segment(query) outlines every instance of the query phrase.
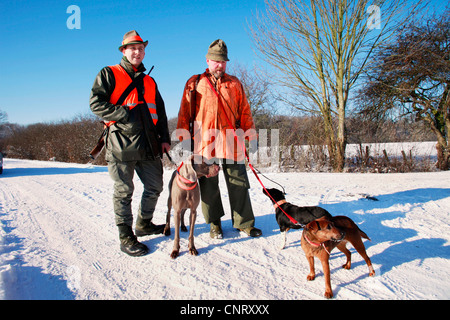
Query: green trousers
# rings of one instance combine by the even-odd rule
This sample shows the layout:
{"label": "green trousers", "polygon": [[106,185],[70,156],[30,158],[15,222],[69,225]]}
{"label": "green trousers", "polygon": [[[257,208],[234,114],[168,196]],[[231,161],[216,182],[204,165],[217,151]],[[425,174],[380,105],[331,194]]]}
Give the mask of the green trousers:
{"label": "green trousers", "polygon": [[133,224],[133,219],[131,203],[134,190],[134,185],[133,180],[134,176],[134,172],[136,172],[144,187],[143,193],[141,199],[138,215],[141,219],[152,219],[153,215],[159,196],[163,189],[163,167],[160,157],[153,160],[132,161],[120,162],[108,162],[108,168],[109,174],[114,182],[114,188],[113,201],[116,225],[123,224],[130,226]]}
{"label": "green trousers", "polygon": [[[246,170],[245,164],[228,164],[223,161],[222,166],[228,192],[232,217],[233,227],[239,229],[243,229],[254,226],[255,220],[250,200],[249,191],[250,186]],[[217,221],[225,215],[221,199],[218,176],[209,178],[203,177],[199,179],[201,198],[202,211],[207,224]]]}

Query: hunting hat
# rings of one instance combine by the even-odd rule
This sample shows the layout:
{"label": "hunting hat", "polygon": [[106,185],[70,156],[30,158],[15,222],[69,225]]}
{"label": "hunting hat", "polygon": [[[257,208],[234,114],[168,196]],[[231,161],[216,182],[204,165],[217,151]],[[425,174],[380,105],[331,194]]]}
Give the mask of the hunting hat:
{"label": "hunting hat", "polygon": [[209,47],[206,57],[208,59],[216,61],[229,61],[228,56],[227,57],[228,52],[227,47],[224,41],[220,39],[218,39],[211,43]]}
{"label": "hunting hat", "polygon": [[122,48],[130,44],[144,44],[144,47],[146,47],[148,43],[148,41],[146,41],[144,42],[137,32],[134,30],[133,30],[126,33],[123,38],[122,44],[119,48],[119,51],[122,51]]}

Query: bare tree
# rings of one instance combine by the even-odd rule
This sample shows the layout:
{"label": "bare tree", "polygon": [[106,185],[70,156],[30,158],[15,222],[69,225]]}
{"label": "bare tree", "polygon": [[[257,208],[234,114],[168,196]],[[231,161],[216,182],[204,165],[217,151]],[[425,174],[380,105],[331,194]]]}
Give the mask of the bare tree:
{"label": "bare tree", "polygon": [[1,110],[0,111],[0,125],[7,122],[8,121],[8,117],[7,113]]}
{"label": "bare tree", "polygon": [[8,122],[8,117],[7,113],[1,110],[0,111],[0,152],[2,151],[4,147],[3,144],[4,144],[4,140],[7,136],[8,135],[10,130]]}
{"label": "bare tree", "polygon": [[437,165],[440,170],[448,170],[450,166],[450,143],[449,138],[450,128],[450,11],[449,7],[441,16],[432,16],[423,22],[415,21],[404,28],[399,34],[395,42],[387,44],[380,48],[373,57],[374,63],[377,67],[367,73],[367,80],[361,90],[361,112],[373,118],[379,118],[394,112],[400,116],[413,115],[417,121],[421,121],[427,124],[430,130],[434,133],[437,140],[438,161]]}
{"label": "bare tree", "polygon": [[274,93],[271,89],[273,85],[270,80],[270,76],[268,76],[267,71],[260,69],[255,66],[249,67],[239,63],[233,63],[229,69],[230,74],[235,75],[241,82],[251,109],[252,115],[257,129],[264,128],[269,128],[271,120],[275,112],[276,100]]}
{"label": "bare tree", "polygon": [[[55,123],[40,123],[24,126],[14,125],[10,126],[10,132],[6,138],[0,140],[0,146],[3,146],[9,157],[36,160],[46,160],[53,159],[58,161],[80,163],[87,163],[89,160],[88,154],[97,141],[102,129],[102,125],[99,119],[91,114],[85,115],[81,115],[76,117],[72,120]],[[100,157],[96,160],[96,164],[105,164],[105,161]]]}
{"label": "bare tree", "polygon": [[421,3],[421,0],[409,8],[407,0],[388,1],[383,0],[291,0],[266,0],[266,14],[257,14],[251,29],[253,41],[262,58],[278,70],[277,83],[288,89],[290,94],[284,96],[284,101],[298,109],[318,115],[322,118],[327,146],[333,171],[343,171],[345,161],[346,135],[345,121],[350,92],[368,63],[368,58],[374,49],[389,38],[404,22]]}

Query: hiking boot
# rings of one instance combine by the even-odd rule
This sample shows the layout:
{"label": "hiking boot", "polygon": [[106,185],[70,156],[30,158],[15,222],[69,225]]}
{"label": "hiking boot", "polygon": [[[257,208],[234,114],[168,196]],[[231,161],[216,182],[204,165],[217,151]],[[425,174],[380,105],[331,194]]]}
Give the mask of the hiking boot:
{"label": "hiking boot", "polygon": [[165,226],[166,225],[156,225],[152,223],[150,219],[141,219],[138,217],[136,222],[135,233],[136,236],[139,237],[150,235],[162,234],[164,230]]}
{"label": "hiking boot", "polygon": [[213,239],[223,239],[223,233],[220,220],[217,222],[211,223],[210,226],[210,237]]}
{"label": "hiking boot", "polygon": [[133,235],[127,235],[129,236],[124,236],[120,237],[120,247],[121,251],[131,256],[141,256],[145,255],[149,253],[149,248],[144,244],[137,241],[137,237]]}
{"label": "hiking boot", "polygon": [[238,229],[241,231],[247,234],[248,236],[253,237],[258,237],[262,235],[262,231],[261,230],[254,227],[250,227],[243,229]]}

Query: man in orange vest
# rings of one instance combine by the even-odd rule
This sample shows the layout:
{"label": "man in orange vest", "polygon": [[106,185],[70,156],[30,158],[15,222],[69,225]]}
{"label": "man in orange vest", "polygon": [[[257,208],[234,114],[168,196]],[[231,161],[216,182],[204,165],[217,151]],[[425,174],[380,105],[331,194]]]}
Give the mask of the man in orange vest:
{"label": "man in orange vest", "polygon": [[[235,77],[226,73],[226,65],[229,60],[227,46],[223,40],[219,39],[210,44],[206,57],[208,68],[203,74],[192,76],[187,82],[185,86],[178,116],[177,135],[180,140],[188,138],[185,133],[189,132],[192,113],[194,115],[193,134],[194,152],[209,160],[221,162],[228,191],[234,227],[252,237],[258,237],[262,235],[262,231],[254,227],[255,219],[248,190],[250,186],[244,160],[244,138],[249,140],[251,146],[256,147],[257,136],[250,108],[241,82]],[[221,226],[221,217],[225,214],[222,204],[218,182],[218,176],[205,179],[199,179],[200,185],[202,209],[206,222],[210,224],[210,237],[223,239],[223,232]],[[237,136],[242,138],[240,142],[236,141]]]}
{"label": "man in orange vest", "polygon": [[[147,254],[149,250],[147,246],[137,240],[137,236],[142,236],[163,233],[164,225],[157,226],[152,223],[152,219],[156,204],[163,187],[163,169],[161,159],[163,153],[170,150],[170,139],[164,103],[154,79],[144,73],[146,70],[142,62],[145,56],[145,51],[148,41],[144,42],[137,32],[133,30],[124,35],[122,44],[119,48],[123,55],[120,64],[103,68],[98,74],[94,82],[90,98],[90,105],[92,112],[104,120],[108,128],[105,145],[106,151],[105,157],[108,164],[108,171],[114,182],[114,192],[113,201],[116,224],[119,230],[120,250],[132,256],[139,256]],[[134,187],[133,180],[134,172],[136,172],[144,186],[134,233],[132,229],[133,219],[131,204]]]}

